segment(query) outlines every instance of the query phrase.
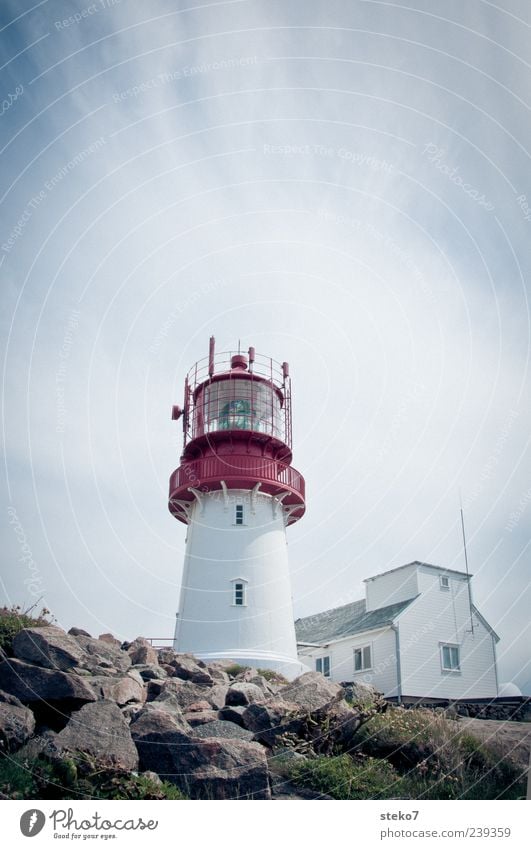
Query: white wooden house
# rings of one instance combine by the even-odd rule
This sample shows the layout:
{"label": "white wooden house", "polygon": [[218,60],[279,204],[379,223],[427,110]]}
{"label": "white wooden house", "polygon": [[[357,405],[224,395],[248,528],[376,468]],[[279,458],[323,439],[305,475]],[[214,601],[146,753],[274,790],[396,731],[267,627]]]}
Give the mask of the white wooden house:
{"label": "white wooden house", "polygon": [[372,684],[389,698],[406,699],[424,698],[459,699],[493,698],[498,695],[496,644],[499,638],[473,604],[469,577],[464,573],[416,561],[365,580],[365,599],[295,621],[299,659],[308,666],[339,682],[359,680]]}

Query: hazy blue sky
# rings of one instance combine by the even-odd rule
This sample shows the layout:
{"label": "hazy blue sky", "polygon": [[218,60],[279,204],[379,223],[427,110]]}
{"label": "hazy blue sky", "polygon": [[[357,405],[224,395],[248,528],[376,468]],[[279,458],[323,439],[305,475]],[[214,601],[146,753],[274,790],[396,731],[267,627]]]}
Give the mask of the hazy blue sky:
{"label": "hazy blue sky", "polygon": [[183,375],[216,335],[219,350],[241,344],[290,362],[294,396],[294,465],[307,477],[307,516],[289,532],[295,613],[301,616],[363,596],[363,578],[415,559],[463,569],[458,490],[462,490],[476,603],[500,635],[500,675],[531,690],[529,552],[531,519],[528,284],[531,268],[530,93],[531,87],[531,8],[524,0],[449,2],[280,2],[182,2],[10,0],[2,3],[1,234],[4,475],[3,542],[5,600],[28,605],[40,595],[62,625],[132,636],[172,636],[178,600],[185,530],[167,511],[167,480],[179,459],[181,431],[170,419],[171,403],[180,403]]}

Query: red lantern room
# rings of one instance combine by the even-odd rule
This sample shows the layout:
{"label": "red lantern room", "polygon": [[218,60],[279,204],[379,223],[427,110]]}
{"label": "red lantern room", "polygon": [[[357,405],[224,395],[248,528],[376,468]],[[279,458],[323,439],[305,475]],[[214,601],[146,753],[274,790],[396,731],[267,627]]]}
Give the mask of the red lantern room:
{"label": "red lantern room", "polygon": [[282,503],[289,525],[301,518],[305,511],[304,478],[291,465],[291,385],[288,365],[257,354],[252,346],[246,354],[229,352],[215,353],[215,338],[211,336],[209,355],[195,364],[185,379],[183,409],[174,405],[172,417],[183,421],[184,443],[181,464],[170,478],[169,509],[177,519],[188,524],[191,504],[195,499],[194,491],[201,493],[233,489],[259,491],[274,496]]}

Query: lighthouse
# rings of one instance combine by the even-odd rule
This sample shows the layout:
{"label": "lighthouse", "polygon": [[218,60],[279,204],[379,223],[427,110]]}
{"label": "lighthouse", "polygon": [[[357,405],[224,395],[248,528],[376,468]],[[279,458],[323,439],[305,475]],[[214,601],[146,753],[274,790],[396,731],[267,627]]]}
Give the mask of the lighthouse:
{"label": "lighthouse", "polygon": [[173,406],[172,419],[182,419],[184,445],[179,466],[170,477],[169,508],[174,517],[187,526],[184,566],[174,645],[177,652],[189,652],[206,661],[231,659],[244,665],[275,670],[292,679],[305,670],[297,659],[286,536],[286,529],[301,518],[305,510],[305,484],[302,475],[292,467],[291,385],[288,362],[279,363],[250,349],[247,353],[215,352],[215,339],[211,336],[208,356],[196,363],[185,378],[183,407]]}

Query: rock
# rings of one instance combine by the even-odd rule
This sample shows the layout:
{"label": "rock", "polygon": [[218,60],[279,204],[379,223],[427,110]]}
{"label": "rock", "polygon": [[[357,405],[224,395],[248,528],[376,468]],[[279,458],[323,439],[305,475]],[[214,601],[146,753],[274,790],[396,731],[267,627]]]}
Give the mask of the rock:
{"label": "rock", "polygon": [[244,681],[231,684],[227,693],[225,703],[229,706],[248,705],[255,702],[263,701],[265,697],[263,692],[257,685]]}
{"label": "rock", "polygon": [[82,636],[91,637],[91,635],[86,631],[80,628],[75,627],[71,627],[67,633],[72,636]]}
{"label": "rock", "polygon": [[171,665],[174,660],[179,656],[177,652],[170,648],[161,648],[158,652],[158,660],[159,664],[164,664]]}
{"label": "rock", "polygon": [[152,704],[154,708],[166,711],[178,718],[182,718],[184,714],[182,709],[175,694],[167,692],[163,692],[153,701],[145,704]]}
{"label": "rock", "polygon": [[158,665],[158,653],[148,641],[138,636],[130,645],[127,651],[133,664],[137,665],[139,664]]}
{"label": "rock", "polygon": [[226,706],[219,710],[219,714],[222,720],[232,722],[243,727],[243,721],[242,717],[247,707],[248,706]]}
{"label": "rock", "polygon": [[207,665],[207,671],[213,680],[215,682],[229,686],[230,680],[229,676],[224,670],[213,665]]}
{"label": "rock", "polygon": [[102,641],[121,649],[121,641],[116,638],[110,633],[106,633],[99,635],[98,640]]}
{"label": "rock", "polygon": [[0,692],[0,753],[5,754],[14,752],[22,746],[31,736],[35,729],[35,719],[31,710],[26,707],[16,698],[8,693]]}
{"label": "rock", "polygon": [[145,713],[131,725],[131,733],[138,749],[141,769],[155,771],[162,777],[175,783],[185,794],[195,798],[235,799],[240,798],[270,799],[267,762],[264,749],[258,744],[241,740],[216,738],[200,739],[181,732],[168,714],[153,711]]}
{"label": "rock", "polygon": [[163,693],[171,693],[176,696],[178,702],[183,709],[187,709],[190,704],[204,699],[210,703],[209,698],[209,692],[210,688],[177,678],[169,678],[162,681],[155,680],[147,682],[147,701],[152,701]]}
{"label": "rock", "polygon": [[297,704],[301,710],[310,713],[324,708],[339,701],[343,698],[344,692],[341,686],[326,679],[318,672],[307,672],[300,676],[281,690],[280,694],[283,699]]}
{"label": "rock", "polygon": [[219,712],[210,709],[191,713],[185,712],[184,717],[191,727],[196,727],[219,719]]}
{"label": "rock", "polygon": [[128,653],[115,646],[103,641],[87,637],[81,635],[74,637],[87,656],[84,663],[85,666],[96,674],[101,674],[101,670],[108,669],[126,673],[132,664],[131,659]]}
{"label": "rock", "polygon": [[182,713],[174,710],[168,710],[168,706],[163,703],[153,702],[145,704],[143,708],[137,714],[131,723],[131,729],[135,728],[138,734],[140,729],[151,728],[163,728],[170,727],[174,730],[186,735],[191,734],[192,729]]}
{"label": "rock", "polygon": [[187,708],[187,712],[190,713],[195,712],[210,711],[211,707],[210,703],[205,700],[200,701],[190,704]]}
{"label": "rock", "polygon": [[296,734],[301,730],[303,723],[303,715],[298,705],[281,700],[264,703],[254,703],[248,706],[242,715],[242,721],[244,728],[254,733],[255,739],[268,746],[273,746],[277,743],[277,739],[285,733]]}
{"label": "rock", "polygon": [[[161,665],[147,664],[136,664],[133,668],[138,672],[144,681],[155,680],[162,680],[168,677],[168,672]],[[171,667],[167,667],[172,671],[173,671]]]}
{"label": "rock", "polygon": [[55,744],[59,750],[73,753],[83,752],[94,756],[100,764],[117,769],[132,771],[138,769],[138,754],[130,733],[129,727],[120,710],[113,701],[100,701],[94,704],[87,704],[71,716],[67,725],[56,737]]}
{"label": "rock", "polygon": [[164,670],[167,676],[171,676],[170,677],[174,675],[175,671],[173,667],[167,664],[163,663],[159,663],[159,665],[160,669]]}
{"label": "rock", "polygon": [[354,682],[343,685],[344,691],[344,697],[351,703],[354,708],[358,709],[364,714],[368,714],[383,711],[387,708],[387,703],[380,692],[371,685],[361,682]]}
{"label": "rock", "polygon": [[146,696],[142,684],[133,679],[129,674],[123,677],[95,676],[91,677],[88,681],[99,699],[110,700],[115,702],[120,706],[124,706],[130,703],[143,703]]}
{"label": "rock", "polygon": [[162,784],[162,781],[159,776],[155,772],[151,771],[146,771],[142,773],[141,772],[141,777],[145,778],[158,785]]}
{"label": "rock", "polygon": [[208,692],[206,699],[214,709],[218,710],[224,707],[226,702],[226,699],[229,688],[226,684],[220,683],[211,688]]}
{"label": "rock", "polygon": [[61,701],[65,710],[78,708],[88,702],[93,702],[97,698],[87,679],[57,670],[51,670],[28,664],[16,658],[11,658],[0,664],[0,687],[18,698],[24,703],[31,703],[43,700],[54,705]]}
{"label": "rock", "polygon": [[216,737],[228,739],[241,739],[249,741],[253,740],[253,733],[231,722],[225,721],[218,719],[213,720],[195,727],[193,733],[195,737],[207,738],[208,737]]}
{"label": "rock", "polygon": [[83,663],[86,656],[74,637],[67,634],[60,628],[51,625],[42,627],[26,628],[18,632],[13,639],[13,653],[16,658],[39,666],[62,671],[68,671]]}
{"label": "rock", "polygon": [[206,668],[200,666],[193,657],[186,655],[176,655],[174,659],[170,665],[175,669],[175,676],[184,680],[188,680],[198,684],[203,684],[211,686],[213,683],[213,679]]}

